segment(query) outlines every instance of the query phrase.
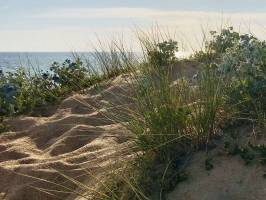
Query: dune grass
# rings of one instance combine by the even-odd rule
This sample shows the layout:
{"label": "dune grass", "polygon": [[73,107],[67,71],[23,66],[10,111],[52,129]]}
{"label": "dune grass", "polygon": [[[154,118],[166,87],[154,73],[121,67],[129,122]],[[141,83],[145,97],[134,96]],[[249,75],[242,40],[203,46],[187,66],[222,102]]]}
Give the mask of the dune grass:
{"label": "dune grass", "polygon": [[[232,26],[219,32],[211,32],[213,40],[206,42],[206,51],[196,52],[191,59],[198,63],[198,73],[195,78],[180,76],[175,81],[171,78],[179,61],[174,58],[174,53],[178,48],[177,43],[170,39],[161,42],[150,40],[150,38],[141,38],[144,59],[138,71],[131,71],[130,87],[133,92],[132,99],[134,106],[117,110],[114,119],[123,125],[135,135],[134,140],[141,154],[136,161],[135,172],[125,176],[131,178],[118,178],[118,185],[114,186],[119,197],[110,199],[153,199],[164,199],[166,194],[173,189],[178,182],[185,180],[187,176],[182,169],[193,152],[200,150],[205,150],[208,156],[208,150],[216,147],[212,140],[223,136],[223,132],[228,123],[239,123],[252,124],[260,129],[265,127],[264,91],[265,71],[265,42],[259,40],[255,37],[247,34],[242,35],[234,31]],[[212,166],[207,158],[205,164]],[[121,110],[121,115],[116,114]],[[125,195],[124,190],[130,195]],[[240,155],[245,155],[245,152]]]}
{"label": "dune grass", "polygon": [[[181,74],[177,80],[173,79],[174,70],[178,65],[179,61],[173,56],[177,48],[177,43],[171,40],[164,41],[157,44],[155,42],[141,38],[141,41],[143,46],[145,59],[138,71],[131,71],[130,76],[130,88],[133,94],[131,98],[133,107],[126,107],[121,109],[121,106],[115,111],[114,120],[122,124],[133,133],[135,144],[142,155],[136,160],[135,169],[135,173],[128,175],[126,180],[117,177],[123,184],[119,183],[121,191],[126,190],[129,196],[124,196],[118,191],[121,199],[157,199],[164,199],[167,192],[171,191],[178,182],[185,180],[187,176],[183,169],[187,159],[192,152],[198,150],[208,150],[213,138],[217,136],[221,130],[219,125],[225,121],[226,106],[228,98],[227,93],[228,87],[221,74],[217,72],[217,65],[202,65],[197,77],[194,81],[189,77],[185,77]],[[136,189],[132,190],[132,183]]]}

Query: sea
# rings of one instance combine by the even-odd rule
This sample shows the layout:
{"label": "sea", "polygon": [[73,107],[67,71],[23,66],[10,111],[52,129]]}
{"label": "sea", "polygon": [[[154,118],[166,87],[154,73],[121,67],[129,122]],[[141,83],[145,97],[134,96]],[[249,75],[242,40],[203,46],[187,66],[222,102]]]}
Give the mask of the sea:
{"label": "sea", "polygon": [[91,53],[89,52],[75,52],[75,54],[71,52],[0,52],[0,69],[5,72],[10,71],[15,71],[16,68],[22,67],[32,69],[39,69],[45,71],[49,70],[49,69],[53,63],[53,62],[57,62],[61,63],[65,61],[67,59],[74,60],[75,55],[80,55],[83,59],[87,59],[85,58],[91,55]]}
{"label": "sea", "polygon": [[[18,68],[22,67],[31,70],[36,70],[49,71],[49,69],[54,62],[62,63],[67,59],[74,61],[76,56],[78,55],[84,62],[87,60],[93,60],[92,52],[74,52],[76,53],[70,52],[0,52],[0,70],[4,72],[13,71],[14,71]],[[184,52],[180,51],[182,52],[176,52],[176,57],[180,59],[188,57],[192,53],[188,52]],[[137,57],[141,57],[141,53],[134,53]]]}

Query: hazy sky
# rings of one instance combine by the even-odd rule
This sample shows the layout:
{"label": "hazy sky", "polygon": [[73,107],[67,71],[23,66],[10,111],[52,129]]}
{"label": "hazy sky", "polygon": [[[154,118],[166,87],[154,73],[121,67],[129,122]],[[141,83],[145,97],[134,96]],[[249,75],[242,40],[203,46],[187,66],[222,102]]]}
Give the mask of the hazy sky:
{"label": "hazy sky", "polygon": [[266,0],[0,0],[0,51],[69,51],[74,50],[79,51],[90,50],[90,42],[94,42],[97,38],[103,38],[107,40],[112,37],[123,37],[130,42],[134,36],[134,31],[137,27],[143,30],[149,30],[154,24],[158,24],[163,30],[176,33],[177,40],[183,41],[193,47],[199,45],[202,32],[202,27],[211,29],[218,28],[223,24],[229,23],[234,25],[242,30],[249,30],[264,39],[266,23]]}

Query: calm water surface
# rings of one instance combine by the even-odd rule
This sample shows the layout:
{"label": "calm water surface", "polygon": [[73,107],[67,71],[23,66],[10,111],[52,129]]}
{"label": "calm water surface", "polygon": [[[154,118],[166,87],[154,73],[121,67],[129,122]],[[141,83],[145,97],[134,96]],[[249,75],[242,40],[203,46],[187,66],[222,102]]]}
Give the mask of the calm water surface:
{"label": "calm water surface", "polygon": [[[63,62],[67,59],[74,59],[73,53],[69,52],[22,52],[24,53],[18,52],[0,52],[0,68],[4,71],[12,71],[17,68],[19,67],[32,68],[38,68],[44,70],[50,69],[49,68],[53,62]],[[82,57],[90,56],[88,55],[91,53],[85,52],[79,52],[78,54],[83,56]]]}

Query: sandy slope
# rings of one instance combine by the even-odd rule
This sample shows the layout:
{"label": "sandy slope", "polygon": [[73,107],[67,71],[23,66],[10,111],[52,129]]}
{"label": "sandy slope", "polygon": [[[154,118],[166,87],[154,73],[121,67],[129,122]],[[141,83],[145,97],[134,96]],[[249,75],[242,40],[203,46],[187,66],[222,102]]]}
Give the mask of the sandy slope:
{"label": "sandy slope", "polygon": [[[30,187],[31,185],[56,190],[65,190],[64,188],[35,179],[19,175],[23,174],[46,179],[58,183],[64,183],[64,186],[74,189],[76,186],[68,181],[60,174],[62,173],[70,177],[74,177],[81,182],[85,181],[88,186],[95,184],[95,179],[89,174],[93,172],[93,176],[102,175],[104,171],[109,170],[112,163],[128,156],[128,146],[126,130],[119,124],[105,117],[106,110],[99,110],[106,104],[111,103],[116,105],[122,102],[121,97],[116,98],[125,92],[126,83],[122,75],[106,84],[101,90],[100,94],[96,93],[96,89],[90,89],[86,91],[86,95],[76,94],[64,100],[55,111],[53,115],[46,117],[19,117],[8,122],[10,126],[11,132],[0,135],[0,199],[20,200],[59,199],[39,191]],[[60,197],[69,196],[69,194],[60,193]],[[80,168],[86,168],[86,173]]]}

